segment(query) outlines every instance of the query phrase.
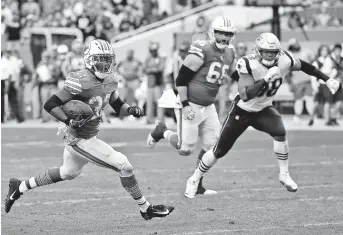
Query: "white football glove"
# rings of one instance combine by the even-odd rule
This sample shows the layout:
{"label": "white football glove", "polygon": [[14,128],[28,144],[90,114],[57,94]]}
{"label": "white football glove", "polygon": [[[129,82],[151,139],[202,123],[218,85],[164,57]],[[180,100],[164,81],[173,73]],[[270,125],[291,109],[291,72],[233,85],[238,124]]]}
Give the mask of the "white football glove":
{"label": "white football glove", "polygon": [[192,109],[191,106],[188,105],[188,106],[183,107],[182,111],[183,113],[183,118],[186,120],[193,120],[195,117],[195,113]]}
{"label": "white football glove", "polygon": [[332,94],[335,94],[339,88],[340,84],[339,81],[336,80],[332,78],[329,78],[326,82],[327,87],[328,87]]}
{"label": "white football glove", "polygon": [[270,68],[264,78],[264,80],[268,83],[276,78],[280,77],[281,75],[281,74],[280,70],[278,66],[274,66]]}

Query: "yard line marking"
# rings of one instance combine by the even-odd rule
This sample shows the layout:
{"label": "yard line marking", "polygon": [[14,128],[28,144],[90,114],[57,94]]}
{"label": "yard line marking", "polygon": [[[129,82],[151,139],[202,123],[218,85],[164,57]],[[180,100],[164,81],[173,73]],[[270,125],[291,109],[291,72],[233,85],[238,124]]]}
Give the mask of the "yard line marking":
{"label": "yard line marking", "polygon": [[233,232],[240,232],[259,231],[263,230],[280,229],[294,228],[298,228],[305,227],[303,228],[312,227],[328,226],[337,225],[343,225],[343,221],[338,221],[334,222],[330,222],[314,223],[301,224],[281,226],[273,226],[267,227],[251,228],[233,229],[213,230],[204,231],[196,232],[191,232],[172,234],[175,235],[187,235],[206,234],[215,234]]}
{"label": "yard line marking", "polygon": [[[132,197],[130,196],[121,196],[117,197],[113,196],[115,197],[106,197],[92,198],[78,199],[76,200],[72,199],[56,201],[36,202],[35,204],[34,202],[28,203],[23,203],[19,202],[14,205],[16,206],[22,206],[43,205],[65,204],[70,204],[83,203],[91,201],[112,200],[118,200],[129,199]],[[222,190],[217,192],[220,193],[224,193],[248,191],[254,191],[259,192],[257,191],[280,190],[286,190],[282,187],[274,188],[270,187],[267,187],[263,188],[244,188],[228,190]],[[343,185],[343,184],[329,185],[324,185],[313,185],[301,186],[299,187],[303,189],[316,188],[323,188],[342,187]],[[176,196],[182,196],[182,192],[177,192],[173,193],[168,193],[156,195],[157,194],[146,195],[147,198],[157,197]]]}
{"label": "yard line marking", "polygon": [[[339,144],[341,145],[328,145],[310,146],[293,146],[292,145],[291,150],[298,149],[306,149],[310,147],[315,148],[319,148],[323,149],[328,148],[342,148],[343,146],[343,144]],[[229,151],[232,152],[236,152],[240,153],[245,152],[250,152],[263,151],[270,150],[267,148],[250,148],[248,149],[233,149]],[[154,152],[134,153],[130,155],[132,156],[148,156],[165,154],[166,152],[166,151],[164,152]]]}
{"label": "yard line marking", "polygon": [[329,196],[327,197],[310,198],[302,198],[298,200],[300,201],[339,201],[343,200],[343,197],[335,196]]}

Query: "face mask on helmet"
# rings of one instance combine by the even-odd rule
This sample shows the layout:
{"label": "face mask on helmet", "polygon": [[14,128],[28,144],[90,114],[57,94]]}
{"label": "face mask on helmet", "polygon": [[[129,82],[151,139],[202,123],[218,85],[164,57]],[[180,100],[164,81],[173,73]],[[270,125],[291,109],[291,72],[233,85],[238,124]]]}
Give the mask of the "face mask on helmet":
{"label": "face mask on helmet", "polygon": [[90,58],[92,62],[93,66],[92,66],[95,72],[95,74],[98,78],[103,79],[105,78],[114,71],[115,64],[115,59],[114,55],[108,55],[104,54],[106,55],[94,55]]}
{"label": "face mask on helmet", "polygon": [[216,45],[219,49],[222,49],[229,45],[231,41],[235,34],[236,33],[230,32],[221,31],[217,30],[214,30],[214,37]]}
{"label": "face mask on helmet", "polygon": [[271,66],[275,64],[277,61],[280,55],[280,50],[278,49],[269,49],[255,48],[255,53],[260,57],[261,61],[261,63],[267,66]]}

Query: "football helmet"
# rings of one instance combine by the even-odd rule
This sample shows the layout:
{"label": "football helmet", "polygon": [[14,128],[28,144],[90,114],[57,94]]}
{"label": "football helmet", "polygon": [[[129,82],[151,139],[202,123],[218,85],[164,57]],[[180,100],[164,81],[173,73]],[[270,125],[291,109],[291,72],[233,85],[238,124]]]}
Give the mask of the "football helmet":
{"label": "football helmet", "polygon": [[232,21],[225,16],[218,16],[220,17],[216,17],[212,23],[208,34],[209,34],[210,39],[211,43],[215,43],[216,46],[220,49],[222,49],[229,45],[233,39],[236,33],[236,29],[233,25]]}
{"label": "football helmet", "polygon": [[111,45],[106,41],[98,39],[90,41],[85,47],[84,50],[84,61],[87,68],[93,71],[98,78],[103,79],[104,79],[114,72],[114,69],[116,64],[114,51]]}
{"label": "football helmet", "polygon": [[281,45],[279,39],[272,33],[262,33],[261,35],[256,38],[255,44],[254,51],[261,63],[267,66],[271,66],[275,64],[280,56],[281,52]]}

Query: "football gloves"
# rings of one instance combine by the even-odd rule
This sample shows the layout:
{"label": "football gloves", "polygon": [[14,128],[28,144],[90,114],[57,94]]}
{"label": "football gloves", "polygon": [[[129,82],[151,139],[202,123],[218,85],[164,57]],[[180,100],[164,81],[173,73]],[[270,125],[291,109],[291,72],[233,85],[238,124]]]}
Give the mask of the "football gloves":
{"label": "football gloves", "polygon": [[336,80],[332,78],[331,78],[327,80],[326,83],[327,87],[328,87],[332,94],[335,94],[339,88],[340,84],[339,81]]}
{"label": "football gloves", "polygon": [[186,120],[193,120],[195,117],[195,113],[192,109],[191,106],[185,106],[185,108],[184,106],[182,110],[183,114],[183,118]]}
{"label": "football gloves", "polygon": [[276,78],[277,78],[281,76],[281,73],[279,67],[275,66],[273,67],[271,67],[268,71],[264,78],[264,79],[268,84],[271,80],[272,81]]}
{"label": "football gloves", "polygon": [[143,116],[143,113],[142,109],[136,106],[132,106],[128,108],[127,111],[129,114],[137,118],[139,118]]}

